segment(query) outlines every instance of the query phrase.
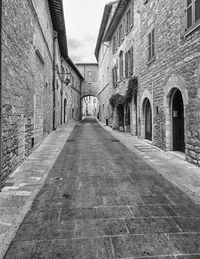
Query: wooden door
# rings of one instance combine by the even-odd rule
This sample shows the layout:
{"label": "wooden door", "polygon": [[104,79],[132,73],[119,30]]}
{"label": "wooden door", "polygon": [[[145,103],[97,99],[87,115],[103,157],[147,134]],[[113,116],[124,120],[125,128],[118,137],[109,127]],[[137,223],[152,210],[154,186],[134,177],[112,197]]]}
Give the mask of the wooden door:
{"label": "wooden door", "polygon": [[180,151],[185,152],[184,130],[184,109],[182,96],[180,91],[178,89],[174,95],[172,103],[172,113],[173,131],[173,150],[176,151]]}
{"label": "wooden door", "polygon": [[145,108],[145,138],[149,140],[152,140],[152,113],[151,106],[149,100],[147,100]]}

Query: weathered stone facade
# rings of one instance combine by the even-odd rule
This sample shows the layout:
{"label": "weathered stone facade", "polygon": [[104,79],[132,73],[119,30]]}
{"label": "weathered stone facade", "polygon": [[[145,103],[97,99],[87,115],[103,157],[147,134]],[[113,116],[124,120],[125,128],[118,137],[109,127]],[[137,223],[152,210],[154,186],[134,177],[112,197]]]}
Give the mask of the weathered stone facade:
{"label": "weathered stone facade", "polygon": [[99,90],[99,84],[98,77],[99,79],[98,72],[98,64],[96,63],[77,63],[76,65],[79,70],[84,78],[84,82],[82,84],[81,98],[82,98],[89,95],[97,97]]}
{"label": "weathered stone facade", "polygon": [[[130,111],[131,133],[140,137],[151,139],[153,144],[165,150],[172,150],[185,151],[187,160],[196,164],[200,164],[199,156],[200,146],[199,131],[200,133],[200,93],[200,22],[198,19],[195,25],[187,29],[186,26],[186,13],[187,1],[177,0],[179,1],[163,0],[160,1],[152,0],[146,2],[137,0],[133,1],[119,0],[119,7],[123,5],[126,6],[123,10],[118,8],[104,34],[101,45],[106,40],[109,45],[111,67],[116,61],[118,70],[118,78],[117,87],[113,88],[115,93],[119,93],[123,96],[127,90],[128,78],[124,76],[120,81],[119,70],[119,60],[120,52],[126,53],[129,48],[133,46],[133,67],[132,76],[138,77],[138,85],[137,100],[132,99]],[[133,23],[128,33],[124,34],[124,38],[121,44],[117,46],[116,52],[113,55],[113,44],[114,36],[118,34],[120,23],[126,22],[126,14],[133,5]],[[154,45],[151,53],[148,50],[150,38]],[[111,90],[107,89],[103,96],[110,95]],[[154,56],[149,59],[149,53]],[[151,125],[147,124],[151,121]]]}
{"label": "weathered stone facade", "polygon": [[[64,82],[62,88],[63,86],[63,91],[62,98],[63,98],[62,105],[63,103],[62,121],[65,123],[70,122],[71,120],[75,121],[81,119],[81,89],[83,81],[83,78],[80,72],[78,72],[76,67],[75,65],[71,65],[72,61],[69,59],[68,61],[64,60],[63,59],[62,65],[63,69],[61,70],[64,72],[63,77]],[[69,82],[65,83],[66,80],[69,80]]]}
{"label": "weathered stone facade", "polygon": [[[3,109],[2,114],[2,169],[1,178],[3,181],[14,168],[39,145],[45,136],[53,130],[53,80],[54,58],[54,45],[55,47],[55,69],[61,72],[61,59],[62,51],[60,51],[60,45],[59,41],[54,39],[55,31],[52,21],[52,16],[49,7],[49,2],[46,0],[39,1],[35,0],[27,0],[11,1],[3,0],[2,27],[2,91],[3,101],[2,105]],[[55,127],[62,123],[61,116],[61,94],[60,96],[62,82],[60,76],[56,72],[55,81],[56,79],[55,108]],[[76,97],[73,102],[78,102]],[[81,80],[79,74],[78,79]],[[76,75],[78,70],[75,70]]]}
{"label": "weathered stone facade", "polygon": [[99,77],[99,91],[98,95],[99,105],[99,119],[105,123],[108,122],[109,125],[112,125],[113,119],[113,110],[109,103],[109,98],[113,95],[115,91],[113,87],[111,86],[113,85],[112,78],[112,53],[109,48],[110,48],[109,44],[107,41],[104,45],[104,43],[102,43],[102,39],[105,33],[105,31],[109,24],[117,6],[118,1],[117,1],[109,3],[105,6],[102,20],[98,38],[95,51],[95,55],[97,59],[98,63]]}

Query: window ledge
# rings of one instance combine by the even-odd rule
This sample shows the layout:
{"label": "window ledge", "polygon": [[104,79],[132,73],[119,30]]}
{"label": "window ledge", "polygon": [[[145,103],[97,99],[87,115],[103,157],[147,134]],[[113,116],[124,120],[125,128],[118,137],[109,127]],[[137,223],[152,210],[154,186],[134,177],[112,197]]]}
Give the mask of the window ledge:
{"label": "window ledge", "polygon": [[197,24],[192,27],[188,29],[186,29],[184,37],[185,36],[186,37],[190,35],[192,33],[197,29],[200,27],[200,20]]}
{"label": "window ledge", "polygon": [[147,65],[150,66],[156,59],[155,55],[154,57],[149,60],[148,61]]}

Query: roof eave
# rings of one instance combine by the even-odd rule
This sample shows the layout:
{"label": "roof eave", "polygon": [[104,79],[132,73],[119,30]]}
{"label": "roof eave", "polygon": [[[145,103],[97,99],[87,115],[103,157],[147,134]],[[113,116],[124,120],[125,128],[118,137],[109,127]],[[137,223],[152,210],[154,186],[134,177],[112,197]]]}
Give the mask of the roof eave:
{"label": "roof eave", "polygon": [[69,57],[68,56],[67,38],[66,34],[65,23],[63,7],[63,3],[62,0],[48,0],[48,1],[50,12],[51,17],[53,25],[53,29],[57,32],[59,45],[61,53],[61,55],[65,58]]}
{"label": "roof eave", "polygon": [[113,3],[118,2],[116,1],[110,3],[106,5],[105,4],[104,11],[100,27],[98,36],[96,45],[94,54],[95,54],[96,59],[98,60],[98,56],[100,47],[102,40],[105,30],[109,17],[112,7]]}
{"label": "roof eave", "polygon": [[129,2],[129,0],[120,0],[120,2],[118,4],[114,14],[107,30],[103,39],[103,43],[104,42],[110,41],[111,38],[124,12]]}

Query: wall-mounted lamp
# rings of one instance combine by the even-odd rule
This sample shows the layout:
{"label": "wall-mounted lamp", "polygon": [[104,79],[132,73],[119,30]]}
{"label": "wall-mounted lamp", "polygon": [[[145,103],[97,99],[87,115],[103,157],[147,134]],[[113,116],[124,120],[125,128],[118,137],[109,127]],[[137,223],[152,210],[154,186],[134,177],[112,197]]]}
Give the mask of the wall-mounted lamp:
{"label": "wall-mounted lamp", "polygon": [[[70,82],[70,79],[66,78],[67,79],[61,81],[67,86]],[[61,73],[58,73],[58,75],[64,75],[62,74],[70,75],[71,77],[71,72],[65,72]]]}
{"label": "wall-mounted lamp", "polygon": [[70,83],[70,79],[66,79],[63,81],[66,85],[66,86]]}

